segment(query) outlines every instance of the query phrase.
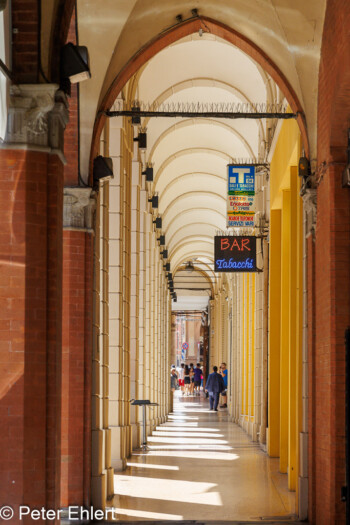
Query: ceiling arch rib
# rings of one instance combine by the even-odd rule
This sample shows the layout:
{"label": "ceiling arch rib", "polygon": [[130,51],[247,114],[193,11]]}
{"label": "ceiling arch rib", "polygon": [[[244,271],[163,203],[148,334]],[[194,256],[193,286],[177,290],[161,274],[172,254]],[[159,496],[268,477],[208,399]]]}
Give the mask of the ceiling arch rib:
{"label": "ceiling arch rib", "polygon": [[185,247],[180,251],[173,255],[172,260],[172,266],[175,268],[186,261],[191,260],[196,257],[201,257],[206,256],[209,260],[211,256],[213,265],[213,256],[211,251],[202,247],[194,246],[193,248],[189,247]]}
{"label": "ceiling arch rib", "polygon": [[[225,185],[225,189],[227,183],[226,174],[219,175],[214,173],[198,172],[188,172],[177,176],[176,178],[172,178],[165,186],[161,193],[159,193],[159,198],[163,199],[169,191],[175,194],[183,190],[184,184],[186,181],[186,188],[190,190],[193,189],[198,188],[198,182],[202,183],[201,184],[201,188],[206,187],[206,183],[209,187],[214,185],[217,189],[223,185]],[[178,191],[176,187],[180,185],[181,187]],[[167,174],[165,173],[162,179],[164,179]]]}
{"label": "ceiling arch rib", "polygon": [[212,247],[213,245],[213,238],[207,235],[200,235],[196,234],[185,237],[183,237],[182,241],[171,248],[170,248],[168,244],[168,248],[170,259],[176,250],[186,245],[191,244],[194,242],[204,242],[209,243]]}
{"label": "ceiling arch rib", "polygon": [[[232,157],[224,151],[217,150],[212,148],[205,147],[201,147],[191,148],[192,147],[183,149],[172,154],[164,161],[157,171],[155,176],[154,183],[154,187],[157,189],[157,183],[162,174],[164,170],[168,168],[169,164],[175,159],[181,156],[185,156],[195,154],[204,154],[214,155],[221,158],[225,162],[225,166],[232,161]],[[202,166],[204,161],[201,162]],[[155,191],[159,191],[158,189]]]}
{"label": "ceiling arch rib", "polygon": [[179,244],[181,240],[189,237],[190,236],[199,234],[202,235],[209,234],[210,237],[213,238],[216,232],[216,224],[211,224],[208,222],[193,223],[193,222],[187,225],[180,228],[170,237],[166,239],[167,245],[170,250],[172,245]]}
{"label": "ceiling arch rib", "polygon": [[[192,222],[209,222],[214,225],[219,229],[225,230],[226,225],[226,215],[221,213],[217,210],[211,209],[209,210],[205,208],[196,208],[195,213],[195,217]],[[170,238],[178,229],[189,224],[189,214],[193,214],[193,210],[185,210],[181,215],[177,215],[166,227],[163,226],[164,231],[166,236]]]}
{"label": "ceiling arch rib", "polygon": [[[211,76],[237,88],[240,92],[245,93],[248,98],[256,102],[266,102],[266,86],[254,62],[243,52],[235,46],[227,45],[221,38],[214,41],[205,39],[194,39],[188,42],[180,40],[174,45],[169,46],[156,55],[149,61],[142,74],[139,81],[139,94],[141,99],[147,101],[155,100],[159,96],[169,87],[190,78],[205,77],[208,71],[212,72]],[[167,71],[167,75],[159,76],[159,71]],[[244,69],[244,76],[238,73]],[[153,78],[157,78],[156,87]]]}
{"label": "ceiling arch rib", "polygon": [[176,197],[163,209],[160,202],[159,210],[165,223],[168,219],[168,214],[181,213],[186,210],[186,205],[191,209],[195,208],[197,199],[198,199],[202,206],[206,204],[208,209],[221,209],[225,212],[225,205],[226,201],[225,197],[221,194],[213,192],[205,192],[200,190],[196,191],[185,192]]}
{"label": "ceiling arch rib", "polygon": [[[167,145],[166,142],[176,139],[175,135],[182,133],[182,142],[187,141],[187,135],[190,133],[197,137],[196,132],[199,132],[199,138],[201,139],[206,130],[201,128],[211,129],[217,141],[221,139],[224,143],[229,140],[229,137],[233,136],[234,140],[232,146],[232,151],[234,148],[234,142],[238,139],[243,145],[246,151],[245,156],[249,158],[256,158],[257,154],[253,149],[246,138],[235,129],[224,122],[217,121],[212,119],[203,119],[198,118],[194,119],[186,119],[174,124],[160,135],[152,148],[148,157],[148,162],[152,163],[155,157],[157,159],[157,150],[166,149]],[[228,135],[226,139],[224,141],[224,135]],[[219,136],[218,136],[217,132],[221,132]]]}
{"label": "ceiling arch rib", "polygon": [[226,177],[227,165],[229,162],[227,155],[216,156],[214,152],[200,148],[195,151],[191,150],[185,150],[182,154],[172,157],[165,165],[160,178],[155,172],[155,180],[153,184],[153,190],[161,194],[169,184],[179,176],[189,172],[200,173],[204,172],[215,173],[224,177]]}
{"label": "ceiling arch rib", "polygon": [[[204,78],[193,78],[182,81],[170,87],[166,90],[153,101],[154,104],[161,104],[165,102],[170,103],[174,103],[186,101],[190,102],[198,99],[202,102],[232,102],[236,100],[237,102],[254,103],[255,101],[250,99],[245,93],[240,91],[237,87],[224,81],[214,78]],[[251,122],[251,125],[255,130],[258,125],[262,136],[266,135],[261,118]],[[145,117],[142,122],[142,127],[148,127],[156,118]],[[227,119],[227,124],[236,127],[241,124],[239,120],[235,120]],[[273,91],[270,86],[271,82],[275,85],[269,76],[270,82],[265,81],[269,87],[269,92]],[[275,99],[270,94],[271,102]],[[167,125],[164,120],[163,124]]]}

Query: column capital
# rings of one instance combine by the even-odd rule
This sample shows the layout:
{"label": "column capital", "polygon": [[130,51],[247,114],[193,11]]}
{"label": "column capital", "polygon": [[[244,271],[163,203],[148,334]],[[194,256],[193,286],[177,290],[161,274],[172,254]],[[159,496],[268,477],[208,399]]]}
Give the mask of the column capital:
{"label": "column capital", "polygon": [[307,189],[305,193],[302,198],[303,198],[303,202],[305,222],[305,235],[307,236],[311,234],[315,236],[316,225],[317,213],[317,189]]}
{"label": "column capital", "polygon": [[63,153],[64,141],[64,131],[69,119],[68,104],[66,96],[59,88],[58,84],[26,84],[10,86],[10,101],[5,141],[2,147],[14,149],[26,149],[57,154],[65,165],[66,161]]}
{"label": "column capital", "polygon": [[91,188],[79,187],[64,187],[63,226],[64,230],[80,230],[92,232],[93,230],[93,213],[96,205],[95,194],[93,193]]}

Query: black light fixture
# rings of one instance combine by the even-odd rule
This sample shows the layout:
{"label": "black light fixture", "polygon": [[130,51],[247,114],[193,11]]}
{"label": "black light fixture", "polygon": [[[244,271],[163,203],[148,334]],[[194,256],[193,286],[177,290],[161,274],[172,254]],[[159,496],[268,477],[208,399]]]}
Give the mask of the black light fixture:
{"label": "black light fixture", "polygon": [[77,46],[72,43],[68,43],[62,47],[60,61],[60,72],[62,87],[66,92],[70,92],[70,83],[77,83],[91,78],[91,75],[89,65],[89,57],[87,47],[83,46]]}
{"label": "black light fixture", "polygon": [[140,128],[140,130],[138,136],[133,138],[134,142],[139,142],[139,149],[142,150],[146,150],[147,148],[147,134],[145,129]]}
{"label": "black light fixture", "polygon": [[[171,281],[173,280],[173,276],[172,273],[169,272],[167,275],[168,280]],[[170,263],[166,263],[169,264],[170,266]]]}
{"label": "black light fixture", "polygon": [[133,126],[137,126],[141,124],[140,107],[139,102],[134,100],[131,110],[136,113],[131,118],[131,122]]}
{"label": "black light fixture", "polygon": [[169,262],[167,263],[164,265],[163,264],[163,268],[164,268],[166,272],[170,272],[170,264]]}
{"label": "black light fixture", "polygon": [[165,235],[160,235],[160,238],[159,236],[158,240],[160,244],[160,246],[164,246],[165,244]]}
{"label": "black light fixture", "polygon": [[148,182],[152,182],[153,180],[153,167],[151,165],[147,165],[145,170],[143,171],[142,172],[143,175],[146,175],[146,181]]}
{"label": "black light fixture", "polygon": [[177,16],[176,14],[176,19],[178,23],[182,22],[183,21],[183,17],[182,14],[178,14]]}
{"label": "black light fixture", "polygon": [[347,159],[347,165],[344,170],[343,172],[342,183],[342,187],[350,187],[350,127],[348,130],[348,137],[347,154],[348,158]]}
{"label": "black light fixture", "polygon": [[161,252],[160,252],[163,257],[163,259],[167,259],[168,257],[168,251],[169,250],[165,249]]}
{"label": "black light fixture", "polygon": [[113,162],[111,158],[99,155],[99,156],[94,159],[93,166],[93,187],[97,187],[99,181],[104,180],[113,179]]}
{"label": "black light fixture", "polygon": [[307,178],[310,174],[310,165],[309,160],[305,157],[300,157],[299,161],[298,170],[298,174],[300,177]]}
{"label": "black light fixture", "polygon": [[198,17],[199,15],[198,10],[197,8],[193,8],[192,10],[191,8],[191,13],[193,17]]}
{"label": "black light fixture", "polygon": [[157,209],[158,207],[158,195],[153,195],[149,200],[148,198],[148,202],[151,202],[152,203],[152,207],[153,209]]}
{"label": "black light fixture", "polygon": [[174,302],[177,302],[177,296],[176,292],[172,292],[171,295],[172,298]]}
{"label": "black light fixture", "polygon": [[162,219],[161,217],[157,217],[152,223],[156,225],[156,229],[161,229],[162,227]]}
{"label": "black light fixture", "polygon": [[190,273],[193,272],[195,268],[194,267],[192,262],[190,261],[189,261],[186,263],[185,270],[186,271]]}

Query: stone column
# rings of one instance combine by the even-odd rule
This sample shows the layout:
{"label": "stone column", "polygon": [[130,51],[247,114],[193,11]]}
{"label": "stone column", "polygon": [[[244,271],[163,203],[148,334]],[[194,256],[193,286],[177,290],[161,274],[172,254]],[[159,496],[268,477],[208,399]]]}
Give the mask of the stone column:
{"label": "stone column", "polygon": [[124,133],[122,127],[122,119],[113,119],[113,125],[110,129],[110,153],[115,167],[114,174],[114,179],[110,181],[109,231],[109,323],[110,327],[109,340],[109,422],[111,430],[111,466],[118,471],[124,468],[122,449],[123,403],[123,389],[124,385],[123,370],[123,246],[122,242],[123,228],[123,205],[124,201],[123,188],[123,147]]}
{"label": "stone column", "polygon": [[[130,387],[130,399],[141,399],[139,392],[139,310],[139,292],[140,262],[139,258],[140,240],[139,226],[140,222],[139,215],[140,217],[140,181],[141,173],[139,161],[132,161],[132,168],[131,209],[131,285],[130,292],[131,296],[130,309],[130,378],[131,382]],[[132,448],[137,448],[138,444],[138,407],[131,407]]]}
{"label": "stone column", "polygon": [[1,438],[0,462],[3,466],[0,484],[0,499],[13,507],[16,512],[19,505],[29,501],[33,507],[58,509],[60,505],[60,446],[61,376],[62,258],[63,166],[65,159],[63,153],[64,130],[68,120],[66,97],[55,84],[35,85],[11,86],[11,93],[6,137],[0,148],[0,175],[2,182],[1,200],[2,226],[0,244],[1,258],[0,270],[2,291],[0,304],[3,335],[0,371],[1,380],[0,418],[1,428],[8,430]]}

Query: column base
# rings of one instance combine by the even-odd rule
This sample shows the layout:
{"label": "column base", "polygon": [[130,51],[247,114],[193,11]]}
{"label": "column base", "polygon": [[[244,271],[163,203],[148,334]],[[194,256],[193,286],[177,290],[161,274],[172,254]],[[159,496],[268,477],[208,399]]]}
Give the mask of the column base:
{"label": "column base", "polygon": [[105,471],[98,476],[93,476],[91,482],[91,496],[92,506],[97,509],[105,510],[105,504],[107,497],[107,475]]}

